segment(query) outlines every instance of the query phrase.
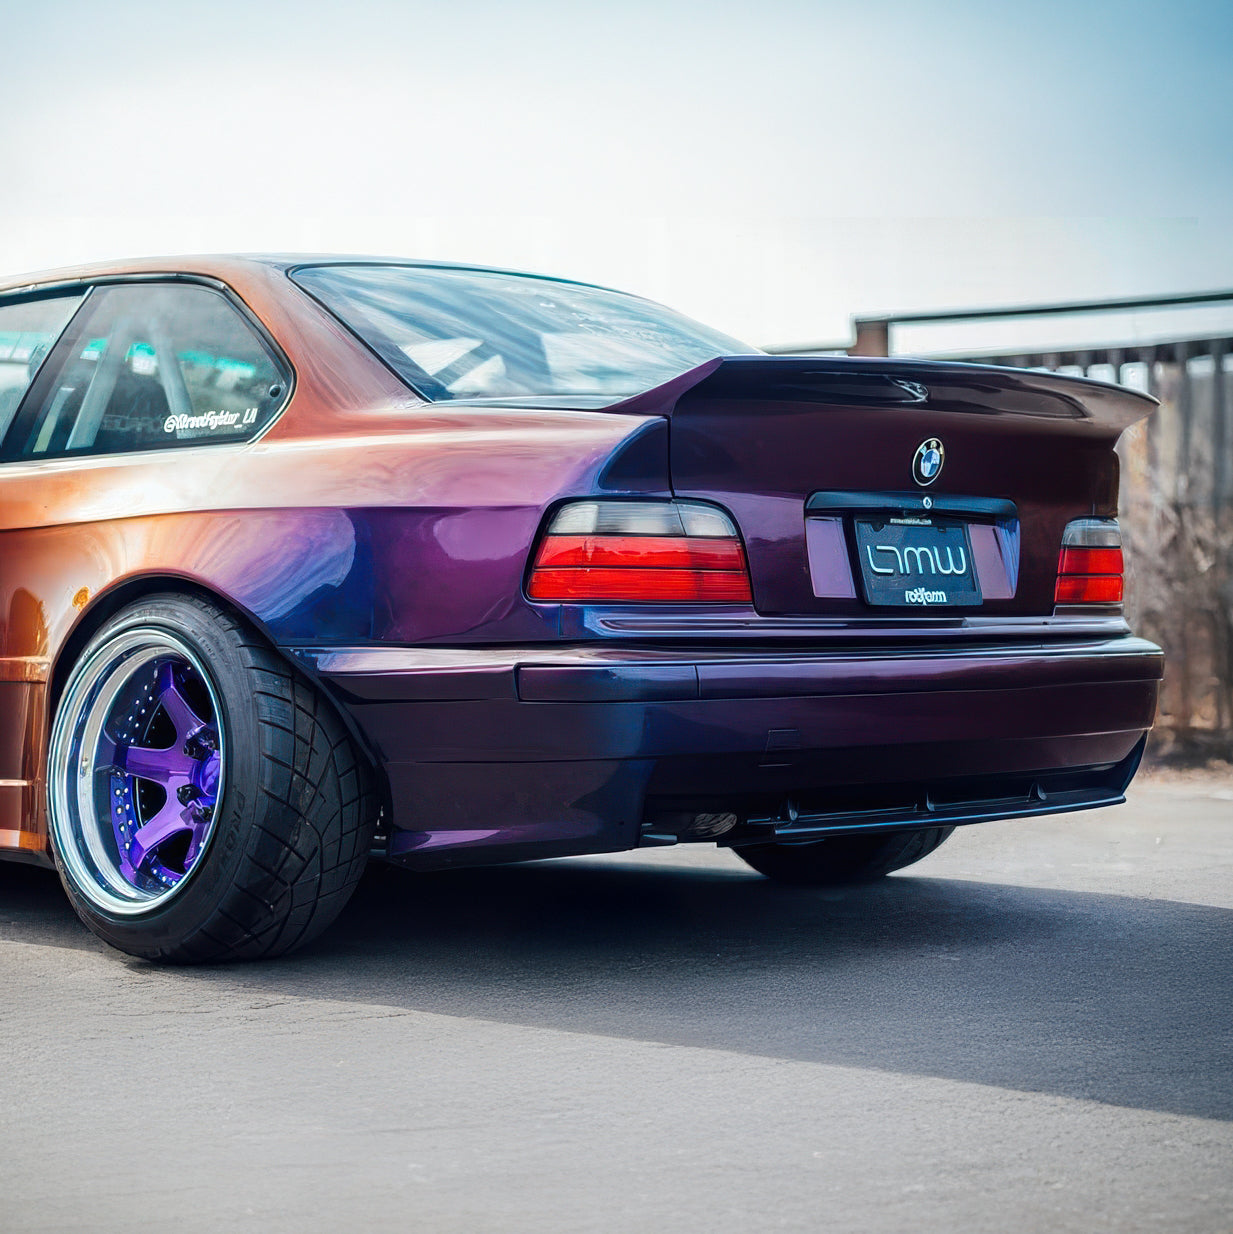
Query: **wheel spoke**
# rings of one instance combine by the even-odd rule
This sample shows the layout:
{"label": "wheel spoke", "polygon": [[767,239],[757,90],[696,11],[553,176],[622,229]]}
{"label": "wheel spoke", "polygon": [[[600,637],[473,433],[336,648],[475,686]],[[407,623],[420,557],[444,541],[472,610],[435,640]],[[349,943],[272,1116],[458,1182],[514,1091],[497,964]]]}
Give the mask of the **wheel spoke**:
{"label": "wheel spoke", "polygon": [[196,764],[194,759],[177,747],[162,749],[125,745],[117,743],[111,764],[118,770],[133,776],[167,785],[174,779],[185,783],[190,776]]}
{"label": "wheel spoke", "polygon": [[190,811],[190,817],[192,818],[191,837],[184,860],[184,866],[186,870],[190,868],[199,854],[209,828],[209,820],[198,815],[194,807]]}
{"label": "wheel spoke", "polygon": [[195,832],[205,825],[195,818],[190,807],[181,806],[175,798],[169,798],[168,802],[134,834],[128,858],[133,868],[139,870],[158,847],[183,831]]}
{"label": "wheel spoke", "polygon": [[206,721],[199,717],[181,692],[175,681],[173,664],[169,661],[160,666],[157,679],[158,689],[157,699],[175,728],[178,743],[182,744],[193,733],[205,727]]}

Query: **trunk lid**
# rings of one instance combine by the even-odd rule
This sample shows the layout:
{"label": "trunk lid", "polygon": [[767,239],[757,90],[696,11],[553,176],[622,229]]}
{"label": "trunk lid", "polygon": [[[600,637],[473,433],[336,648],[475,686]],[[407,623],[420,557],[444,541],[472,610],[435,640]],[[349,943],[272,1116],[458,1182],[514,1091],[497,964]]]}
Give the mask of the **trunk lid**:
{"label": "trunk lid", "polygon": [[[965,525],[981,586],[980,612],[1021,616],[1051,613],[1062,528],[1073,518],[1116,516],[1118,481],[1117,439],[1125,428],[1150,413],[1156,400],[1122,387],[1044,373],[955,363],[873,358],[739,356],[714,360],[608,410],[669,417],[671,487],[678,496],[717,501],[734,515],[746,541],[756,610],[767,615],[963,616],[971,606],[892,613],[868,602],[858,556],[872,526],[916,521]],[[913,474],[916,457],[928,442],[940,443],[941,467],[926,486]]]}

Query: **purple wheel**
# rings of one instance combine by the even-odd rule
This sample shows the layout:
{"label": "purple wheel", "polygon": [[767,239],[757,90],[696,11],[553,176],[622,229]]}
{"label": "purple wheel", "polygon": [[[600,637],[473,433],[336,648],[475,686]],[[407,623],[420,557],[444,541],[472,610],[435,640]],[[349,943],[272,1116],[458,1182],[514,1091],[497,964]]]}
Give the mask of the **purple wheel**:
{"label": "purple wheel", "polygon": [[225,785],[226,755],[218,691],[197,654],[185,641],[167,630],[137,627],[104,644],[80,666],[58,712],[49,763],[54,842],[75,887],[101,910],[120,915],[140,914],[176,895],[194,872],[210,842]]}
{"label": "purple wheel", "polygon": [[98,936],[133,955],[175,963],[257,958],[285,953],[313,938],[340,912],[366,865],[379,803],[374,771],[355,745],[329,699],[243,620],[203,597],[160,594],[121,610],[97,632],[70,670],[56,706],[48,763],[48,804],[52,846],[62,880],[79,916]]}

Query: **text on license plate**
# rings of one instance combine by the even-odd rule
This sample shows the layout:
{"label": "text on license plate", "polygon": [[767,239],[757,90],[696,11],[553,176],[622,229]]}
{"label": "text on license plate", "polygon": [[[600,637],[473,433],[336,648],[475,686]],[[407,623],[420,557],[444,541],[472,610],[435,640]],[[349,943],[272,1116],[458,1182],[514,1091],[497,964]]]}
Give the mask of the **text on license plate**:
{"label": "text on license plate", "polygon": [[920,607],[981,605],[982,598],[975,570],[966,524],[949,520],[856,519],[855,535],[866,599],[869,604]]}

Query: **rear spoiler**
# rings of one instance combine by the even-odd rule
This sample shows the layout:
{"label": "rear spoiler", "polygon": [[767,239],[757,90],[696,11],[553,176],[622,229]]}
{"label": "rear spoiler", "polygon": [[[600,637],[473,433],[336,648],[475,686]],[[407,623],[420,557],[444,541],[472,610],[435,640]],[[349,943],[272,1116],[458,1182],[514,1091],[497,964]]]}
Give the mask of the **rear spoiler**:
{"label": "rear spoiler", "polygon": [[875,357],[738,355],[713,359],[660,385],[605,409],[617,413],[671,415],[681,402],[731,400],[864,406],[918,406],[940,411],[1085,422],[1107,433],[1118,434],[1150,414],[1159,400],[1120,385],[1038,371],[954,362]]}

